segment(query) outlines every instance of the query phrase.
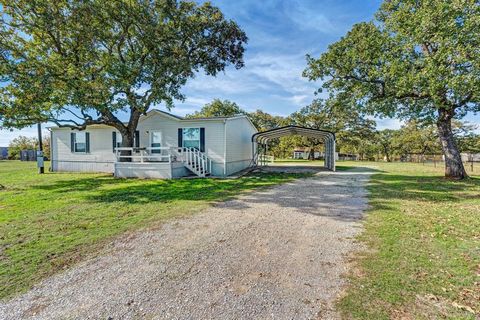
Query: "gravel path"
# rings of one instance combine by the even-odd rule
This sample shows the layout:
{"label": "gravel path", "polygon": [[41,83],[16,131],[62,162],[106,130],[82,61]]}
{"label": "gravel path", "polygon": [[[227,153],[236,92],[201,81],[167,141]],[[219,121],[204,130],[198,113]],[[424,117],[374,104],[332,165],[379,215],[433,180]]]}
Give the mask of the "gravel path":
{"label": "gravel path", "polygon": [[139,232],[127,238],[117,240],[100,256],[82,263],[65,272],[49,278],[22,296],[0,304],[0,319],[267,319],[337,319],[333,304],[346,281],[342,276],[347,270],[346,255],[357,247],[352,238],[362,229],[359,221],[366,206],[364,185],[368,180],[370,172],[360,169],[346,172],[320,172],[314,178],[304,179],[245,195],[237,199],[219,204],[192,217],[174,220],[155,230]]}

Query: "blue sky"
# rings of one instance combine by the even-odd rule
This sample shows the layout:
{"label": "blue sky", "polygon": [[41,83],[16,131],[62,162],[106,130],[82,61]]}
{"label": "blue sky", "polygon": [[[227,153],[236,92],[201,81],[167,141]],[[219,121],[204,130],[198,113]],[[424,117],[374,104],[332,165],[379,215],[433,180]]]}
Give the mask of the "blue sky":
{"label": "blue sky", "polygon": [[[245,58],[246,66],[240,70],[230,68],[215,78],[200,75],[190,81],[183,91],[187,97],[186,102],[177,102],[175,108],[170,112],[180,115],[190,114],[215,98],[226,99],[234,101],[247,111],[258,109],[277,115],[287,115],[310,103],[314,98],[314,92],[321,84],[309,82],[301,76],[306,64],[305,57],[307,53],[317,56],[326,50],[329,44],[335,42],[351,28],[354,23],[370,20],[380,5],[381,0],[342,0],[223,0],[211,0],[213,4],[220,7],[227,18],[235,20],[246,32],[249,38]],[[0,146],[7,145],[10,140],[19,135],[35,136],[36,132],[35,127],[13,131],[0,131]],[[395,119],[378,120],[378,128],[398,128],[401,124]],[[480,116],[469,115],[466,120],[480,124]],[[156,107],[164,109],[161,105]]]}

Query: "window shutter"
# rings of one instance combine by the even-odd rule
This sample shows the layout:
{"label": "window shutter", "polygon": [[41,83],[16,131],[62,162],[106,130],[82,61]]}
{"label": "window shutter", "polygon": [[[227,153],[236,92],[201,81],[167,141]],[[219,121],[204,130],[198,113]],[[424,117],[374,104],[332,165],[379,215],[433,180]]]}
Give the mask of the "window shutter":
{"label": "window shutter", "polygon": [[182,128],[178,128],[178,147],[181,148],[183,147],[183,130]]}
{"label": "window shutter", "polygon": [[71,152],[74,152],[75,150],[75,139],[76,137],[74,132],[71,132]]}
{"label": "window shutter", "polygon": [[85,151],[86,153],[90,153],[90,133],[88,132],[85,133],[86,142]]}
{"label": "window shutter", "polygon": [[200,128],[200,150],[201,152],[205,152],[205,128]]}
{"label": "window shutter", "polygon": [[140,146],[140,132],[137,130],[136,129],[134,139],[136,149],[137,148],[141,147]]}
{"label": "window shutter", "polygon": [[116,131],[112,132],[112,151],[115,152],[115,149],[117,146],[116,132],[114,132]]}

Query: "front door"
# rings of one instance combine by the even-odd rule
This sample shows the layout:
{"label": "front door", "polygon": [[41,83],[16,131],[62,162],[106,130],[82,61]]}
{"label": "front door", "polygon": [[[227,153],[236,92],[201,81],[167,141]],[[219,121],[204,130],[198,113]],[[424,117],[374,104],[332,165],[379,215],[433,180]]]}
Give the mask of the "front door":
{"label": "front door", "polygon": [[[161,147],[161,144],[162,136],[160,131],[152,131],[150,135],[150,146],[153,148]],[[152,150],[151,153],[161,153],[161,150]]]}

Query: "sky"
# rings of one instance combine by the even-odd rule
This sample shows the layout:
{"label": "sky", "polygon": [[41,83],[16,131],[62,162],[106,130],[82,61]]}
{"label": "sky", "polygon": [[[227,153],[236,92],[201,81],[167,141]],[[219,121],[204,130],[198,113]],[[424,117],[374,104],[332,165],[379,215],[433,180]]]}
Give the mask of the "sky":
{"label": "sky", "polygon": [[[230,67],[214,78],[200,74],[189,81],[183,90],[187,98],[184,102],[178,101],[170,112],[182,116],[200,109],[203,105],[216,98],[232,100],[249,112],[259,109],[274,115],[286,116],[311,103],[315,97],[314,92],[321,86],[320,82],[310,82],[301,75],[306,66],[306,53],[316,57],[327,50],[328,45],[340,39],[355,23],[371,20],[382,0],[261,0],[211,0],[212,4],[218,6],[228,19],[235,20],[246,33],[249,39],[245,54],[245,67],[239,70]],[[36,128],[27,128],[22,130],[8,131],[0,130],[0,146],[6,146],[17,135],[36,136]],[[397,119],[377,119],[377,125],[379,129],[389,128],[394,129],[399,128],[401,124]],[[469,115],[465,120],[474,123],[480,124],[480,115]],[[161,104],[155,108],[166,110]]]}

